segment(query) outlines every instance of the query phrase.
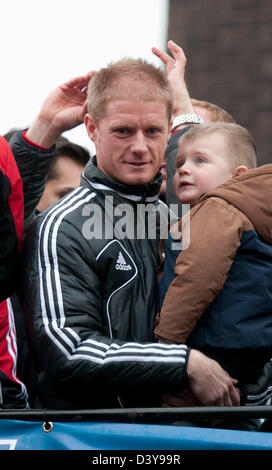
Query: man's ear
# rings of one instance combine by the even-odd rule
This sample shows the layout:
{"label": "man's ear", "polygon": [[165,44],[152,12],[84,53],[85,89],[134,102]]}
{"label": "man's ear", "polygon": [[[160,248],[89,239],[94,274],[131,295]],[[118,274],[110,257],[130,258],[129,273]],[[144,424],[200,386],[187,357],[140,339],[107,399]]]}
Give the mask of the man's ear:
{"label": "man's ear", "polygon": [[84,122],[87,130],[87,132],[91,140],[95,143],[97,135],[97,126],[93,118],[90,114],[87,113],[84,118]]}
{"label": "man's ear", "polygon": [[233,177],[237,177],[243,173],[249,170],[248,169],[246,166],[242,165],[240,166],[238,166],[233,172]]}

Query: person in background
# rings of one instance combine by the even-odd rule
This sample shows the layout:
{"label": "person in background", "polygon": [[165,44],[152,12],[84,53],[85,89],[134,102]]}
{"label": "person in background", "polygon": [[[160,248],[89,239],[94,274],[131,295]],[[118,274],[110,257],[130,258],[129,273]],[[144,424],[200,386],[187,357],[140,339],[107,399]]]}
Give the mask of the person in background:
{"label": "person in background", "polygon": [[1,216],[0,233],[0,408],[4,409],[11,408],[28,408],[27,395],[25,386],[19,379],[17,375],[17,345],[13,313],[12,306],[9,298],[16,290],[18,286],[18,277],[21,249],[22,251],[23,235],[24,207],[23,191],[21,178],[9,145],[3,137],[0,137],[0,212]]}
{"label": "person in background", "polygon": [[[26,197],[30,193],[35,204],[37,213],[45,209],[74,189],[80,184],[80,178],[85,166],[91,157],[87,149],[80,145],[70,141],[65,136],[60,136],[57,141],[52,153],[49,154],[47,159],[38,158],[37,173],[40,179],[39,185],[41,196],[32,194],[29,183],[25,188]],[[17,146],[20,138],[24,138],[27,143],[26,132],[14,127],[2,136],[10,143],[13,148],[22,174],[23,183],[29,179],[27,172],[29,171],[28,166],[32,169],[33,159],[30,160],[31,165],[27,165],[23,158],[25,155],[17,152]],[[34,173],[32,183],[35,187],[37,177]],[[44,164],[46,161],[47,165]]]}
{"label": "person in background", "polygon": [[223,122],[235,123],[233,116],[225,110],[217,105],[213,103],[207,101],[195,99],[196,98],[191,98],[191,102],[193,106],[194,112],[202,117],[204,122],[214,122],[218,121]]}
{"label": "person in background", "polygon": [[45,184],[44,192],[37,206],[37,210],[40,212],[46,209],[66,195],[77,187],[79,186],[82,172],[83,173],[84,169],[90,158],[90,154],[85,148],[80,145],[73,143],[62,137],[57,142],[55,156]]}

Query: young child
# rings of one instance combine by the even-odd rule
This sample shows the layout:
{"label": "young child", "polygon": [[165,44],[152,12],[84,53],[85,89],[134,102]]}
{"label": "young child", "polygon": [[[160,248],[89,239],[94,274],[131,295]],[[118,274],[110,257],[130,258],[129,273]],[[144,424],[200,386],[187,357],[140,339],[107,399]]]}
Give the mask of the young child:
{"label": "young child", "polygon": [[[190,204],[190,244],[184,251],[176,250],[175,231],[181,232],[181,220],[170,233],[165,246],[165,270],[160,286],[163,303],[155,331],[158,340],[162,342],[186,343],[191,347],[200,350],[214,359],[238,381],[241,391],[244,384],[252,383],[271,356],[272,342],[272,187],[272,164],[256,168],[256,149],[253,139],[246,129],[236,124],[218,122],[194,126],[181,137],[176,164],[176,172],[173,183],[178,200],[184,204]],[[186,402],[188,394],[184,393],[184,406],[192,404],[191,399]]]}

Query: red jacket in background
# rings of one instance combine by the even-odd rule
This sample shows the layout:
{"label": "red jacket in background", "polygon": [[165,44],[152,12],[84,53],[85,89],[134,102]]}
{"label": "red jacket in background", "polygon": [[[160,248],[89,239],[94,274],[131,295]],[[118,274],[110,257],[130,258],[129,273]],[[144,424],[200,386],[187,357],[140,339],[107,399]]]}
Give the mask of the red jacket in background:
{"label": "red jacket in background", "polygon": [[8,297],[16,290],[17,283],[19,256],[22,247],[23,239],[24,208],[23,191],[21,178],[14,158],[9,145],[4,138],[0,137],[0,302],[4,300]]}
{"label": "red jacket in background", "polygon": [[22,248],[23,238],[24,208],[23,190],[21,178],[14,158],[8,143],[4,138],[0,137],[0,408],[23,408],[27,406],[25,387],[17,377],[17,350],[16,335],[12,307],[10,300],[8,297],[16,291],[19,272],[19,256]]}

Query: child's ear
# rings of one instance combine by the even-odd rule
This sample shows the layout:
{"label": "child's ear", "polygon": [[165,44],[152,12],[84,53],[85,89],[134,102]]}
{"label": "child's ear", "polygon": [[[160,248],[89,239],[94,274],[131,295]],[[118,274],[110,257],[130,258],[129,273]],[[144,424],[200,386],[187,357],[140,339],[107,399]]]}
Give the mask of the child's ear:
{"label": "child's ear", "polygon": [[248,169],[246,166],[242,165],[240,166],[238,166],[233,172],[233,177],[236,177],[249,170]]}

